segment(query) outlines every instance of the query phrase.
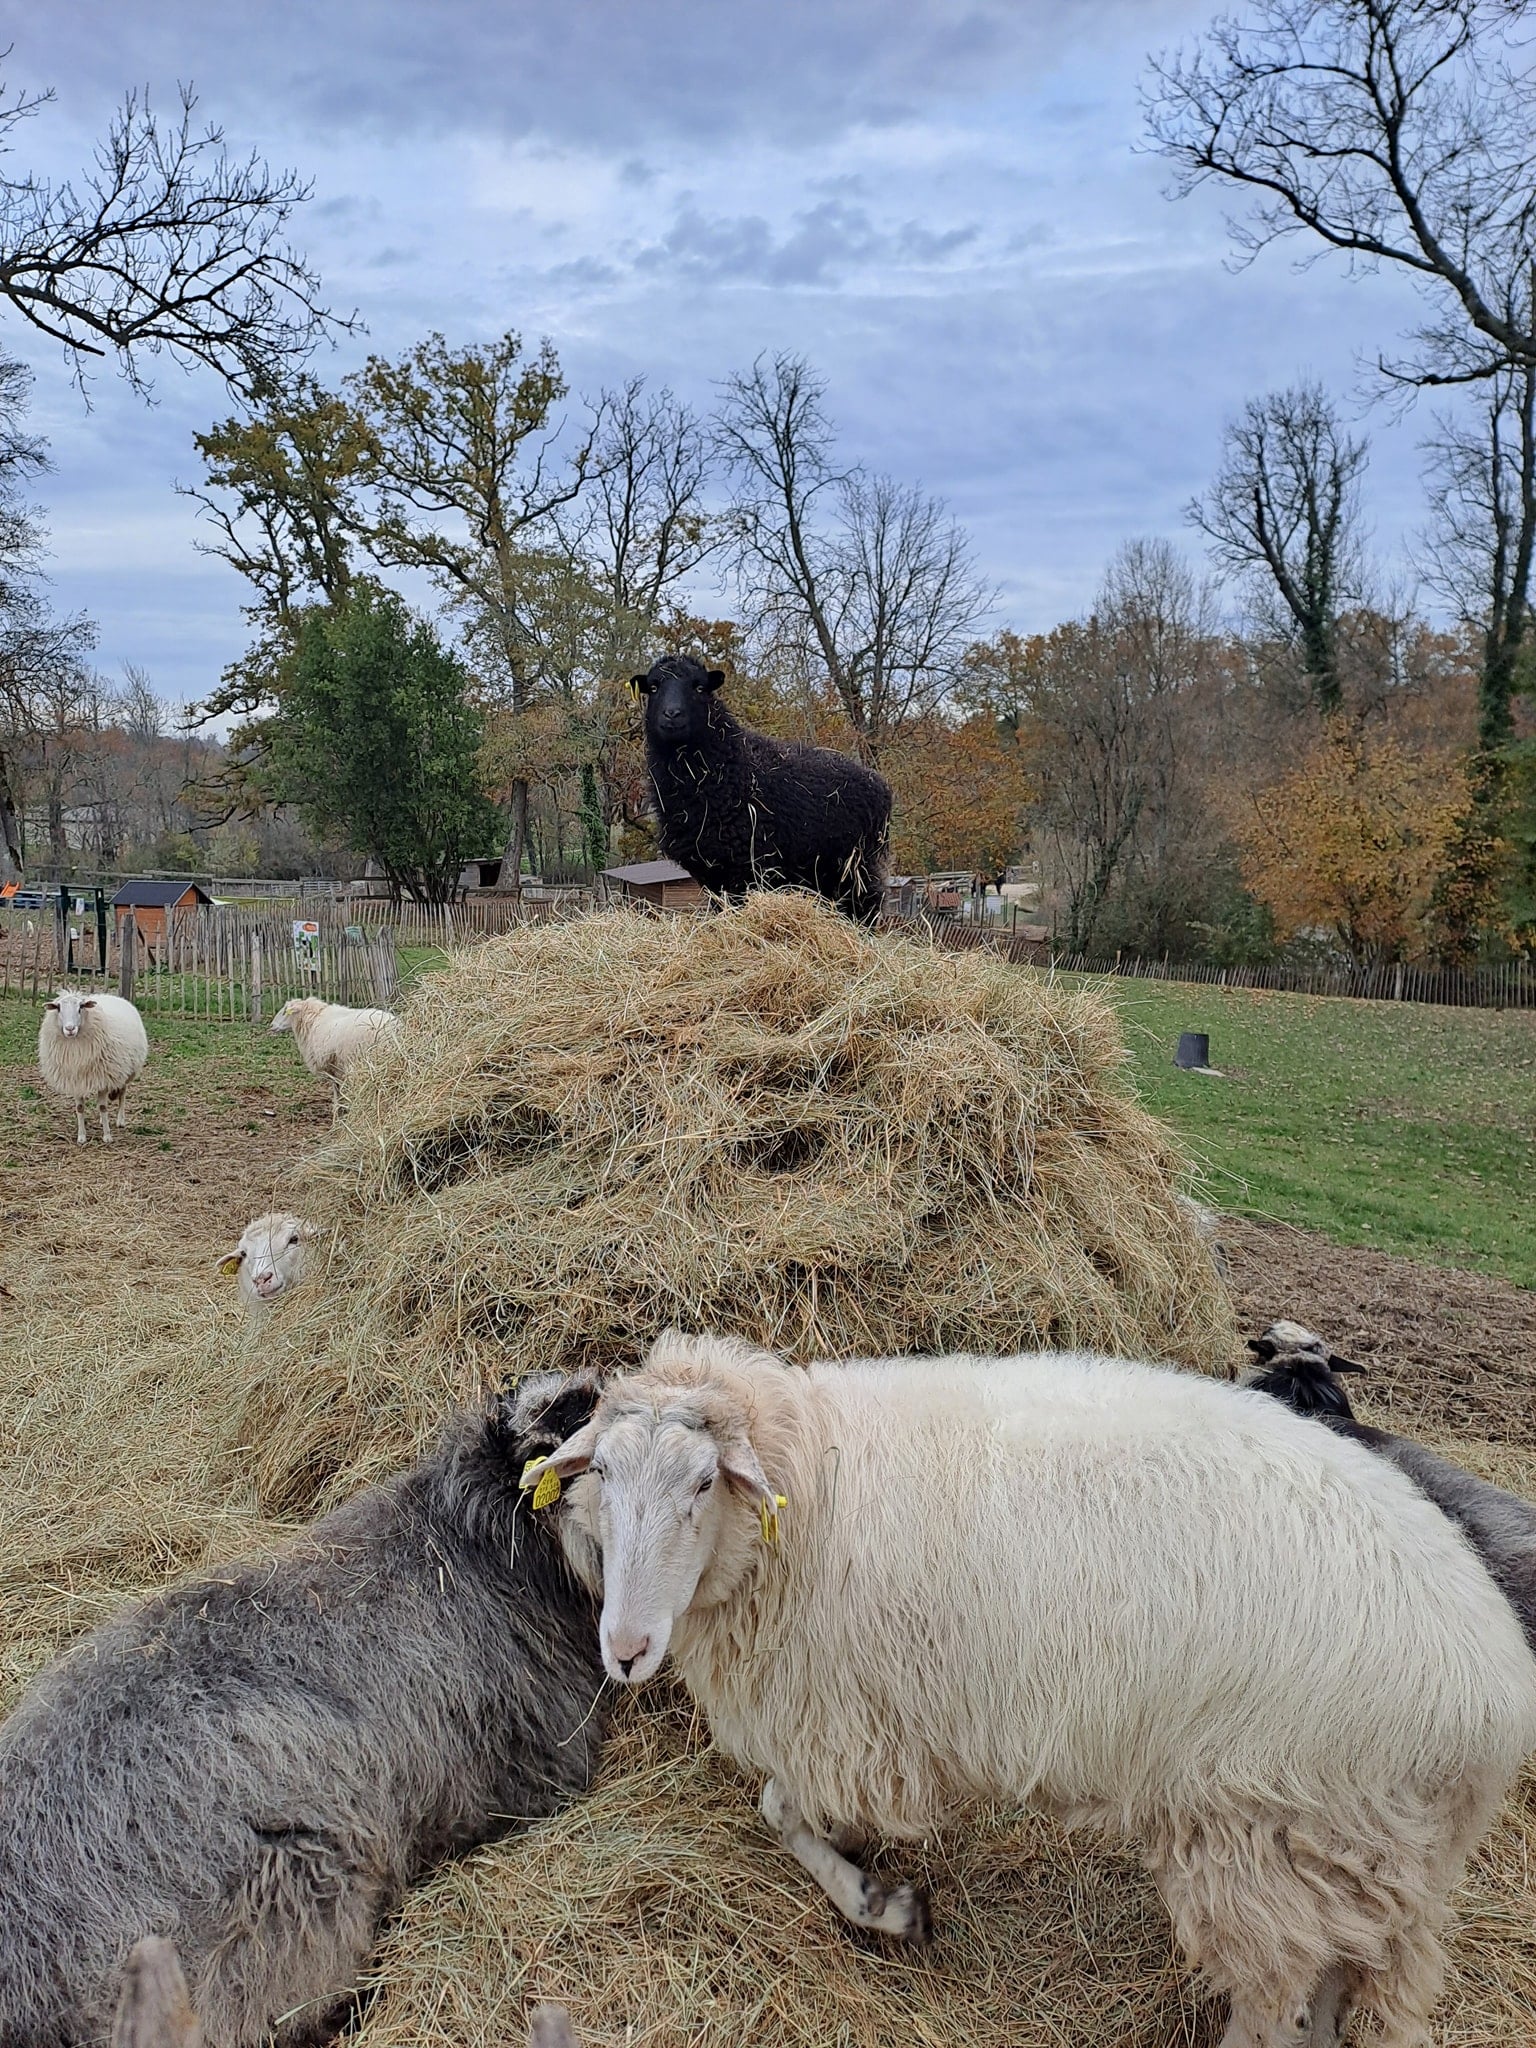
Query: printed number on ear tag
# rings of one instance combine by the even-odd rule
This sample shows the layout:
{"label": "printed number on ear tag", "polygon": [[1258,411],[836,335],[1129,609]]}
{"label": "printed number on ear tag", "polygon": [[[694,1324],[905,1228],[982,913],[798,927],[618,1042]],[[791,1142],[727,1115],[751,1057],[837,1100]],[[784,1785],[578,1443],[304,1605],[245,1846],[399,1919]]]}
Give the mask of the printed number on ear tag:
{"label": "printed number on ear tag", "polygon": [[536,1456],[526,1462],[520,1477],[519,1491],[533,1490],[532,1507],[536,1510],[544,1509],[559,1498],[562,1488],[559,1474],[548,1466],[548,1459]]}
{"label": "printed number on ear tag", "polygon": [[533,1491],[532,1498],[532,1506],[535,1511],[543,1509],[551,1505],[559,1498],[562,1488],[561,1476],[552,1468],[543,1473]]}
{"label": "printed number on ear tag", "polygon": [[762,1496],[760,1503],[760,1528],[763,1542],[770,1547],[777,1547],[779,1540],[779,1509],[787,1506],[787,1497],[780,1494]]}

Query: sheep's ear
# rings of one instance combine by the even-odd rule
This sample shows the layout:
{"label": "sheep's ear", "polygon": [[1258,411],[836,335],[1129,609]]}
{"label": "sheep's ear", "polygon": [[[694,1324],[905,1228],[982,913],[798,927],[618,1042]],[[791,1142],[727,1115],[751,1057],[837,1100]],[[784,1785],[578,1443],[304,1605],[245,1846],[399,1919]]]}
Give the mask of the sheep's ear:
{"label": "sheep's ear", "polygon": [[300,1220],[296,1234],[297,1238],[302,1241],[313,1241],[321,1237],[321,1227],[311,1222]]}
{"label": "sheep's ear", "polygon": [[1364,1375],[1367,1370],[1362,1364],[1336,1354],[1330,1353],[1327,1362],[1330,1372]]}
{"label": "sheep's ear", "polygon": [[45,1004],[45,1009],[50,1012],[57,1013],[60,1007],[58,1000],[51,1000]]}
{"label": "sheep's ear", "polygon": [[640,697],[648,695],[653,687],[649,676],[644,674],[636,674],[631,676],[628,687],[632,697],[638,701]]}
{"label": "sheep's ear", "polygon": [[595,1453],[600,1433],[597,1419],[594,1415],[588,1422],[546,1456],[535,1456],[521,1475],[520,1485],[525,1489],[534,1487],[551,1473],[563,1481],[586,1471]]}
{"label": "sheep's ear", "polygon": [[1251,1352],[1262,1362],[1270,1362],[1276,1355],[1279,1345],[1268,1336],[1247,1339],[1247,1349]]}
{"label": "sheep's ear", "polygon": [[756,1499],[772,1498],[773,1492],[756,1452],[744,1432],[738,1432],[720,1447],[720,1469],[732,1485]]}
{"label": "sheep's ear", "polygon": [[722,670],[707,671],[704,686],[706,692],[714,692],[721,688],[726,680],[726,673]]}
{"label": "sheep's ear", "polygon": [[243,1254],[237,1251],[224,1256],[218,1263],[218,1270],[221,1275],[231,1277],[238,1273],[243,1262]]}
{"label": "sheep's ear", "polygon": [[96,1006],[96,998],[86,997],[81,1000],[80,1007],[83,1010],[92,1008]]}

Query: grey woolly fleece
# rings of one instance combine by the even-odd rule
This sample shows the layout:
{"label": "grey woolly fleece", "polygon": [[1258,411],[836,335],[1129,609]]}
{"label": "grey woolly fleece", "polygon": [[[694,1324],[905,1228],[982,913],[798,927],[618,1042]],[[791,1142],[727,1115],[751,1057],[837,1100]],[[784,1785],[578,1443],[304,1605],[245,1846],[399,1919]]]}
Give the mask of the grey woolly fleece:
{"label": "grey woolly fleece", "polygon": [[549,1511],[534,1516],[516,1492],[524,1460],[550,1450],[590,1413],[596,1384],[541,1376],[482,1412],[457,1415],[438,1449],[411,1470],[364,1492],[275,1555],[216,1571],[129,1608],[41,1675],[0,1730],[0,2048],[78,2048],[108,2039],[122,1966],[137,1940],[163,1934],[175,1944],[210,2048],[244,2048],[272,2038],[284,2048],[326,2038],[340,2023],[383,1920],[433,1864],[555,1809],[588,1787],[602,1742],[601,1674],[593,1603],[567,1570]]}

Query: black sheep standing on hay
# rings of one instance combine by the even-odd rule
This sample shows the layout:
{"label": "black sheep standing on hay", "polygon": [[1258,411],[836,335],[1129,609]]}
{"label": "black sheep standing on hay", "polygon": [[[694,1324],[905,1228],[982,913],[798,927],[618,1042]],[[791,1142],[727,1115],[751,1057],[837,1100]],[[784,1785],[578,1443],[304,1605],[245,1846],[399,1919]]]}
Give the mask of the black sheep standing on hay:
{"label": "black sheep standing on hay", "polygon": [[743,726],[717,695],[725,675],[691,656],[669,655],[631,683],[644,698],[647,763],[657,805],[660,849],[712,892],[737,898],[753,887],[801,886],[815,891],[855,917],[871,923],[880,912],[887,867],[892,790],[880,774],[833,750],[774,739]]}

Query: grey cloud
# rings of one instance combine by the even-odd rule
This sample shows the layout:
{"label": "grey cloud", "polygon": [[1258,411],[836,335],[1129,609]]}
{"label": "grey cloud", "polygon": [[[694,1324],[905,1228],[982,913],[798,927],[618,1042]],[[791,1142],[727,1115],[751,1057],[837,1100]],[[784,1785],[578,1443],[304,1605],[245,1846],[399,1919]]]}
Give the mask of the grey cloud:
{"label": "grey cloud", "polygon": [[206,88],[208,109],[247,131],[268,134],[276,115],[286,129],[394,140],[411,133],[546,136],[633,156],[644,139],[664,136],[700,150],[750,135],[823,140],[853,125],[891,123],[942,97],[958,101],[990,87],[1001,69],[1044,65],[1069,45],[1100,37],[1108,25],[1152,43],[1168,40],[1208,11],[1199,0],[937,0],[665,0],[586,0],[559,8],[486,0],[423,6],[420,0],[338,0],[320,11],[300,0],[163,0],[135,6],[116,0],[78,0],[67,8],[37,8],[17,30],[8,74],[34,85],[63,80],[111,95],[146,79],[162,100],[185,78]]}
{"label": "grey cloud", "polygon": [[707,217],[694,202],[685,204],[662,239],[642,249],[635,259],[636,269],[647,272],[668,272],[695,280],[748,280],[770,285],[828,286],[862,265],[888,260],[916,266],[936,264],[975,239],[980,230],[973,223],[937,233],[910,221],[894,232],[877,227],[866,209],[829,198],[796,215],[791,230],[779,240],[761,215]]}

